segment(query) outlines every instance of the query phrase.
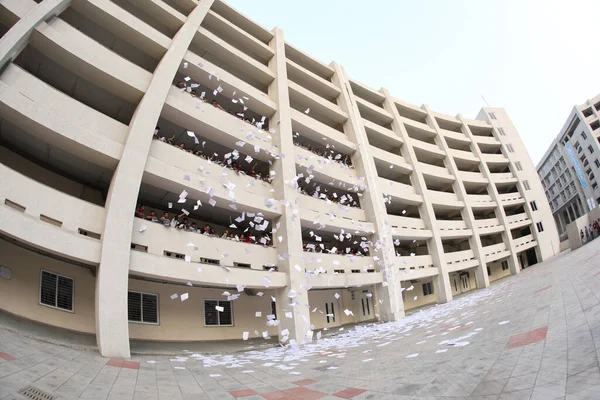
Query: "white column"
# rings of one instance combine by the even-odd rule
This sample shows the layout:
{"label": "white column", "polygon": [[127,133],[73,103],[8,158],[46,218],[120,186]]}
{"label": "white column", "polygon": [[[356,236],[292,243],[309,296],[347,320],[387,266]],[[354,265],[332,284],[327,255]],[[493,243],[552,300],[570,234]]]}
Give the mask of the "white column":
{"label": "white column", "polygon": [[104,357],[125,358],[130,357],[127,305],[127,297],[131,239],[133,226],[134,212],[154,130],[176,73],[190,44],[202,21],[212,5],[213,0],[202,0],[190,14],[185,22],[173,39],[170,47],[165,54],[154,72],[152,79],[132,118],[122,156],[111,181],[106,203],[106,221],[102,239],[101,258],[96,280],[96,329],[97,341],[100,352]]}
{"label": "white column", "polygon": [[[283,241],[276,240],[276,249],[279,261],[279,270],[288,274],[288,286],[278,290],[276,298],[277,312],[280,322],[278,332],[280,340],[284,339],[281,331],[287,329],[289,333],[289,339],[302,343],[310,326],[310,319],[308,303],[308,292],[305,285],[306,281],[302,246],[301,225],[298,206],[299,202],[299,193],[295,187],[296,168],[295,163],[295,145],[294,147],[285,52],[285,44],[282,30],[276,27],[273,31],[274,37],[269,45],[275,53],[268,65],[275,75],[275,80],[269,85],[269,96],[277,105],[277,110],[270,120],[270,127],[278,131],[273,134],[273,143],[279,147],[280,157],[274,161],[272,169],[276,174],[272,183],[277,197],[289,201],[289,206],[281,205],[281,217],[273,223],[275,228],[279,224],[277,231],[274,235],[274,239],[282,236]],[[285,312],[292,312],[293,318],[286,318]],[[290,292],[297,294],[293,299],[288,296]]]}
{"label": "white column", "polygon": [[391,230],[386,219],[387,213],[382,194],[377,184],[378,176],[373,157],[371,156],[370,147],[359,110],[343,68],[335,62],[331,64],[335,72],[331,81],[340,88],[341,94],[338,100],[340,108],[348,114],[348,119],[344,125],[344,130],[349,140],[356,144],[358,149],[352,156],[352,162],[359,177],[364,177],[366,186],[365,190],[362,194],[361,205],[365,212],[368,220],[374,223],[376,231],[373,236],[372,241],[380,244],[380,249],[371,248],[371,254],[379,257],[378,263],[380,271],[384,273],[384,284],[375,285],[376,298],[382,302],[377,301],[375,305],[379,320],[386,321],[394,321],[404,317],[404,306],[400,289],[401,285],[399,278],[399,266],[394,263],[396,259]]}
{"label": "white column", "polygon": [[[469,239],[470,247],[479,263],[475,270],[476,284],[479,289],[490,287],[489,278],[487,272],[485,256],[483,252],[482,245],[477,226],[471,207],[470,207],[467,193],[463,183],[460,178],[460,172],[453,157],[450,153],[450,149],[442,132],[432,112],[428,106],[424,106],[428,114],[427,118],[431,127],[437,132],[436,142],[446,154],[445,164],[456,179],[453,186],[458,198],[464,202],[465,206],[461,213],[467,227],[472,231],[472,235]],[[477,146],[472,141],[472,146]],[[464,121],[462,121],[464,132]]]}
{"label": "white column", "polygon": [[403,124],[397,108],[396,108],[393,98],[386,89],[381,89],[385,97],[384,109],[390,113],[394,119],[391,124],[392,130],[400,136],[404,143],[401,150],[402,155],[413,168],[413,172],[411,178],[411,182],[423,199],[423,202],[419,208],[420,217],[424,220],[425,224],[432,232],[432,237],[428,242],[428,251],[432,258],[433,264],[438,267],[439,272],[435,280],[436,284],[435,286],[439,303],[445,303],[451,301],[453,297],[446,265],[442,240],[437,225],[433,206],[429,197],[427,187],[422,173],[419,169],[418,160],[410,142],[411,140]]}
{"label": "white column", "polygon": [[31,0],[33,8],[25,14],[19,16],[21,17],[8,31],[0,40],[0,70],[2,70],[6,64],[12,62],[27,45],[31,34],[36,27],[42,22],[47,20],[54,15],[58,15],[68,8],[72,0],[45,0],[37,5]]}

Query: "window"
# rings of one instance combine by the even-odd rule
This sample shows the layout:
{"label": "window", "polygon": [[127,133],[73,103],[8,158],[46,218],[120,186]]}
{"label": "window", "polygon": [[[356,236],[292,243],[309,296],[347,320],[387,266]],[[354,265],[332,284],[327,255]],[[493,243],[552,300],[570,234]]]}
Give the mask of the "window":
{"label": "window", "polygon": [[591,144],[590,146],[589,144],[588,148],[588,152],[589,150],[590,154],[593,154],[594,152],[594,150]]}
{"label": "window", "polygon": [[154,294],[144,293],[132,291],[128,291],[128,319],[130,322],[134,322],[154,324],[158,324],[158,295]]}
{"label": "window", "polygon": [[531,201],[530,204],[532,211],[537,211],[538,209],[535,201]]}
{"label": "window", "polygon": [[538,232],[543,232],[544,230],[542,223],[543,222],[537,222],[536,225]]}
{"label": "window", "polygon": [[579,150],[580,146],[580,143],[577,141],[574,145],[575,149]]}
{"label": "window", "polygon": [[277,319],[276,304],[276,302],[275,301],[271,301],[271,313],[275,318],[276,319]]}
{"label": "window", "polygon": [[489,115],[492,120],[496,120],[497,118],[495,114],[496,113],[490,112]]}
{"label": "window", "polygon": [[428,282],[423,284],[422,283],[422,287],[423,295],[425,296],[432,295],[433,293],[433,287],[432,282]]}
{"label": "window", "polygon": [[[204,300],[204,310],[205,326],[233,326],[232,312],[231,301],[213,300]],[[222,307],[222,311],[218,311],[216,307]]]}
{"label": "window", "polygon": [[501,269],[504,271],[509,269],[508,262],[506,261],[502,261],[501,264]]}
{"label": "window", "polygon": [[334,322],[335,322],[335,313],[334,304],[332,301],[331,303],[327,303],[325,304],[326,314],[327,323]]}
{"label": "window", "polygon": [[587,136],[585,132],[581,132],[581,138],[582,136],[583,140],[586,140],[587,138]]}
{"label": "window", "polygon": [[40,304],[62,310],[73,312],[74,279],[43,270],[41,271],[40,286]]}
{"label": "window", "polygon": [[504,128],[498,128],[498,131],[500,135],[505,136],[506,134],[504,130],[502,129]]}
{"label": "window", "polygon": [[488,265],[486,268],[487,268],[487,272],[488,276],[491,276],[492,274],[491,269]]}
{"label": "window", "polygon": [[515,164],[516,168],[518,171],[522,171],[522,166],[520,162],[516,162]]}
{"label": "window", "polygon": [[594,162],[595,166],[598,168],[600,168],[600,160],[596,159]]}
{"label": "window", "polygon": [[514,152],[514,148],[513,148],[512,144],[507,144],[507,148],[509,152],[513,153]]}
{"label": "window", "polygon": [[525,189],[526,190],[530,190],[530,188],[529,184],[527,180],[525,180],[523,181],[523,185]]}
{"label": "window", "polygon": [[368,297],[365,297],[361,298],[363,316],[371,315],[370,314],[370,308],[369,299]]}

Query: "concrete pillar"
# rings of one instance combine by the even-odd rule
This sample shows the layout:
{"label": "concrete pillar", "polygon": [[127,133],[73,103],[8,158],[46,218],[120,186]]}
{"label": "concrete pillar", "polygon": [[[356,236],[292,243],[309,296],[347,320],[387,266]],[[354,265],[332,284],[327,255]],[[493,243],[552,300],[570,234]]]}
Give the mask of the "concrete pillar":
{"label": "concrete pillar", "polygon": [[[479,147],[475,144],[473,147],[473,151],[480,160],[480,169],[486,179],[488,179],[488,191],[493,200],[497,203],[496,213],[499,220],[505,228],[502,234],[503,241],[510,253],[507,259],[512,276],[520,273],[519,264],[516,258],[517,256],[505,211],[499,197],[499,193],[495,185],[490,171],[485,161],[485,157]],[[459,113],[458,118],[462,123],[463,125],[464,132],[472,143],[476,143],[474,136],[460,114]],[[495,127],[493,127],[493,132],[495,137],[498,138],[498,134]]]}
{"label": "concrete pillar", "polygon": [[[486,258],[483,251],[481,239],[479,233],[471,207],[469,205],[469,201],[467,193],[463,183],[460,177],[460,172],[453,157],[450,153],[450,149],[442,132],[430,108],[426,106],[424,107],[428,114],[427,118],[428,123],[437,133],[436,142],[445,153],[446,157],[444,161],[451,174],[456,178],[454,185],[455,192],[459,200],[463,201],[465,205],[461,213],[464,220],[468,228],[473,232],[469,239],[469,245],[479,263],[475,270],[476,283],[478,289],[489,287],[490,284],[486,266]],[[465,124],[464,121],[461,121],[463,125],[463,132]]]}
{"label": "concrete pillar", "polygon": [[175,75],[192,40],[202,21],[212,5],[213,0],[202,0],[190,14],[185,22],[173,39],[170,47],[165,54],[154,72],[152,79],[130,122],[128,134],[121,159],[112,178],[106,201],[106,222],[103,234],[99,269],[97,274],[95,300],[97,342],[101,356],[115,358],[130,358],[127,306],[127,298],[131,240],[134,218],[134,213],[142,177],[152,140],[152,136]]}
{"label": "concrete pillar", "polygon": [[404,317],[404,305],[401,294],[401,283],[399,277],[399,265],[396,265],[396,258],[391,229],[385,218],[387,213],[382,193],[377,182],[378,175],[373,158],[370,156],[369,143],[358,107],[345,72],[341,66],[335,62],[331,64],[335,72],[331,81],[340,88],[341,94],[338,100],[340,108],[348,114],[348,119],[344,125],[344,131],[347,135],[349,140],[356,144],[358,149],[352,156],[352,162],[359,177],[365,177],[366,190],[362,193],[361,205],[365,212],[368,220],[375,224],[375,232],[371,241],[379,244],[379,249],[371,247],[371,255],[376,255],[381,259],[377,261],[379,269],[384,275],[384,283],[376,285],[374,289],[377,294],[377,299],[383,302],[374,304],[379,321],[394,321]]}
{"label": "concrete pillar", "polygon": [[[0,40],[0,71],[2,71],[6,65],[14,60],[26,46],[29,42],[30,35],[39,24],[47,20],[53,16],[58,15],[68,8],[72,0],[46,0],[38,4],[31,1],[32,8],[27,12],[21,15],[14,15],[15,19],[20,18],[8,31]],[[25,4],[20,4],[24,11],[29,5]]]}
{"label": "concrete pillar", "polygon": [[[276,27],[273,31],[274,37],[269,45],[275,53],[269,63],[269,67],[276,77],[268,88],[269,96],[277,105],[277,110],[270,120],[270,127],[276,130],[273,136],[273,143],[279,147],[280,157],[273,162],[272,169],[276,174],[272,183],[276,197],[289,200],[290,206],[281,206],[281,217],[275,222],[280,224],[275,236],[282,236],[283,240],[277,244],[276,250],[280,261],[279,269],[288,275],[288,286],[277,293],[277,310],[280,321],[278,332],[280,341],[283,337],[282,330],[289,330],[289,339],[302,343],[310,326],[310,317],[308,303],[308,292],[305,285],[306,280],[302,246],[301,225],[298,211],[299,201],[299,193],[296,188],[295,146],[294,148],[285,51],[285,44],[282,30]],[[292,312],[293,318],[285,318],[285,312]],[[289,292],[297,294],[293,299],[289,297]]]}
{"label": "concrete pillar", "polygon": [[[432,238],[428,240],[428,249],[429,253],[432,257],[433,264],[438,267],[439,272],[436,278],[436,285],[439,303],[445,303],[452,300],[452,293],[446,264],[444,256],[443,244],[437,226],[435,214],[433,208],[424,179],[423,175],[418,168],[412,170],[411,182],[417,191],[423,197],[423,202],[419,208],[419,212],[426,225],[432,232]],[[403,124],[397,108],[396,108],[393,98],[386,89],[382,89],[385,99],[383,106],[385,110],[393,116],[393,120],[391,124],[392,130],[398,134],[404,143],[401,149],[401,155],[406,159],[408,163],[414,166],[418,163],[414,150],[410,144],[411,140]]]}

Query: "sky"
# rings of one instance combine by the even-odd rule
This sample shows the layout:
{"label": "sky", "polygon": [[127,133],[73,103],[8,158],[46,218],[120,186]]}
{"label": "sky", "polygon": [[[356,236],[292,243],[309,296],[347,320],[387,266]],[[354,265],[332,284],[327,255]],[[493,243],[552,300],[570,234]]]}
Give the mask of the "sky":
{"label": "sky", "polygon": [[339,62],[350,77],[375,89],[385,87],[397,98],[416,105],[428,104],[435,111],[451,115],[461,114],[467,118],[474,118],[487,101],[491,107],[504,107],[517,128],[535,165],[540,160],[550,143],[558,134],[574,105],[583,103],[600,92],[599,78],[595,73],[600,64],[598,20],[600,0],[422,0],[418,1],[386,0],[359,1],[355,0],[225,0],[233,7],[269,30],[277,26],[283,30],[286,41],[324,63]]}

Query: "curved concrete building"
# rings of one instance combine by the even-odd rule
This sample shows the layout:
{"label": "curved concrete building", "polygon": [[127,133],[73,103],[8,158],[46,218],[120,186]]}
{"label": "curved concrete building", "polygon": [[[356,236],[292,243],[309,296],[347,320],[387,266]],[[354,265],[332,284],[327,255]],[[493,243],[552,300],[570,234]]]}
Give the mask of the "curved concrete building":
{"label": "curved concrete building", "polygon": [[474,119],[446,115],[399,100],[385,89],[373,90],[349,77],[338,63],[323,64],[286,42],[281,29],[266,30],[220,0],[4,0],[0,2],[0,67],[0,265],[0,304],[3,311],[32,321],[95,335],[102,356],[129,357],[129,340],[176,341],[217,340],[278,336],[280,341],[303,341],[321,329],[370,320],[390,321],[402,318],[408,310],[434,303],[442,303],[554,255],[559,247],[555,224],[537,173],[515,129],[503,109],[486,108]]}

